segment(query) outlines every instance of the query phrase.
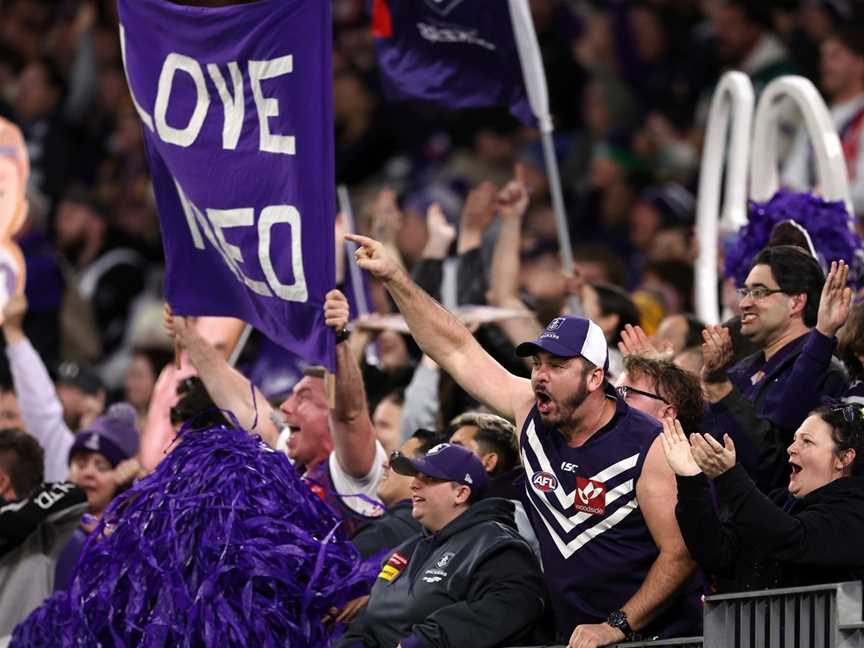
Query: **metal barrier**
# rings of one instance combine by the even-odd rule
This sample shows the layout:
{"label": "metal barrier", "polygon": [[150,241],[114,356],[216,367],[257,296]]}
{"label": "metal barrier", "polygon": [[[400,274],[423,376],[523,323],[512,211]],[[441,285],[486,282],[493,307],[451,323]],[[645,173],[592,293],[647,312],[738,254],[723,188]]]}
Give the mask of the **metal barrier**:
{"label": "metal barrier", "polygon": [[[650,641],[629,642],[616,644],[615,648],[809,648],[864,648],[864,607],[861,581],[793,588],[777,589],[709,596],[704,601],[704,636]],[[565,646],[546,646],[542,648],[565,648]]]}
{"label": "metal barrier", "polygon": [[703,644],[705,648],[842,648],[864,647],[864,620],[862,616],[862,586],[861,581],[805,587],[768,590],[711,596],[705,599]]}

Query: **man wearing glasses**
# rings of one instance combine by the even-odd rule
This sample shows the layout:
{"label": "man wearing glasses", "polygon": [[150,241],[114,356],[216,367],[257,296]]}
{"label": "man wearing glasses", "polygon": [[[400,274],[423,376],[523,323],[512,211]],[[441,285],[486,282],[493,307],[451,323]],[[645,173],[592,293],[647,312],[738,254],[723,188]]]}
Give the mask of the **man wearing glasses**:
{"label": "man wearing glasses", "polygon": [[[758,352],[732,365],[733,351],[729,330],[721,326],[709,326],[704,330],[702,386],[711,411],[707,421],[713,431],[730,434],[738,449],[738,459],[764,493],[782,486],[788,481],[789,470],[785,451],[804,416],[790,418],[789,412],[797,411],[796,403],[812,403],[803,412],[818,404],[823,396],[840,397],[848,384],[840,361],[824,362],[819,358],[831,355],[837,340],[827,335],[807,335],[816,324],[825,277],[818,262],[804,250],[795,246],[781,245],[764,249],[756,258],[743,286],[739,290],[742,334],[760,348]],[[799,387],[791,390],[786,388],[793,384]]]}
{"label": "man wearing glasses", "polygon": [[699,432],[704,412],[704,401],[698,378],[669,361],[652,359],[636,355],[627,355],[624,360],[624,373],[620,376],[616,390],[618,396],[630,406],[660,421],[666,418],[677,418],[687,433]]}

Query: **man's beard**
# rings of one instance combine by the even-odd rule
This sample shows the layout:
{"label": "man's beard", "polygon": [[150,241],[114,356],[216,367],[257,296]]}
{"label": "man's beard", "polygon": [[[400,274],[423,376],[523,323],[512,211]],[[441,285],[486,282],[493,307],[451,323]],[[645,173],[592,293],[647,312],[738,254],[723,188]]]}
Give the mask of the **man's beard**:
{"label": "man's beard", "polygon": [[553,416],[541,414],[541,419],[546,426],[555,429],[559,429],[572,421],[575,410],[586,400],[588,394],[587,381],[583,378],[577,391],[567,397],[560,403],[556,401],[556,411]]}

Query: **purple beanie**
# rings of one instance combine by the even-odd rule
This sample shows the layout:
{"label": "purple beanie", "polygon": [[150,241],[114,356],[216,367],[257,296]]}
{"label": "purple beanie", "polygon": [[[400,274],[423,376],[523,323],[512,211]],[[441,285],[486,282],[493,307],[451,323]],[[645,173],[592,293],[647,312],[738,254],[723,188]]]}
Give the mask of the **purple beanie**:
{"label": "purple beanie", "polygon": [[110,406],[106,413],[96,418],[88,428],[80,430],[76,435],[69,454],[70,462],[74,453],[80,450],[101,453],[115,468],[118,463],[134,456],[137,452],[139,447],[139,434],[136,428],[136,412],[130,404],[123,402]]}

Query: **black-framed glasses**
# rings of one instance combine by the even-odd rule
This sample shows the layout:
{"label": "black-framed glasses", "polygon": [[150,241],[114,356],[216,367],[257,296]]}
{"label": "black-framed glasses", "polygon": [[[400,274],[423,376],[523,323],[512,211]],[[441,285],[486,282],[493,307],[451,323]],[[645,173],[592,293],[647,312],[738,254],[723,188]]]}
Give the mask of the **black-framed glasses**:
{"label": "black-framed glasses", "polygon": [[627,401],[629,395],[634,394],[641,395],[653,399],[659,400],[668,405],[669,401],[660,395],[642,390],[628,385],[624,385],[616,388],[616,393],[622,400]]}
{"label": "black-framed glasses", "polygon": [[784,289],[771,289],[764,286],[757,286],[750,288],[744,286],[736,289],[736,293],[741,300],[749,296],[752,300],[760,300],[777,293],[784,293]]}

